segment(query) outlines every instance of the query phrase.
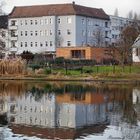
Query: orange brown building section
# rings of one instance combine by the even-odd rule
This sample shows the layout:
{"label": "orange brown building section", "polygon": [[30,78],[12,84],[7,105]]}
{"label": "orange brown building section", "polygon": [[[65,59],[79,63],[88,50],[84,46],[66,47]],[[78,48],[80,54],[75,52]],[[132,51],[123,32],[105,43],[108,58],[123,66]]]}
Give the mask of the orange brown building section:
{"label": "orange brown building section", "polygon": [[[63,103],[76,104],[101,104],[106,102],[110,103],[108,102],[121,102],[125,100],[125,101],[130,99],[127,98],[129,97],[125,95],[127,94],[123,94],[123,91],[118,92],[116,91],[117,92],[112,92],[104,94],[102,92],[100,93],[96,92],[98,93],[94,92],[88,92],[81,94],[78,95],[78,93],[73,94],[71,93],[66,93],[61,95],[57,95],[56,98],[57,103],[59,104]],[[127,93],[131,95],[131,90],[130,93]]]}
{"label": "orange brown building section", "polygon": [[103,48],[96,47],[92,47],[87,46],[83,47],[69,47],[57,48],[56,51],[56,57],[64,57],[66,59],[80,59],[95,60],[100,63],[100,61],[101,63],[103,59],[110,59],[113,57],[111,56],[106,54],[106,52],[111,50],[110,48],[102,47]]}

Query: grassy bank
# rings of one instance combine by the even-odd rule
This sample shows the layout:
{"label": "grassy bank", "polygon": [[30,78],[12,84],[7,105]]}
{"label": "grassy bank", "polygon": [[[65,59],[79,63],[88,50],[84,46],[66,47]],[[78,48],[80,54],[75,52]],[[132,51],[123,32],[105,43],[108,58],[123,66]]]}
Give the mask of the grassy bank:
{"label": "grassy bank", "polygon": [[75,69],[63,68],[57,68],[57,69],[52,67],[50,70],[50,68],[36,69],[37,70],[28,69],[27,73],[22,75],[1,75],[0,78],[2,80],[37,80],[56,81],[89,81],[114,82],[136,82],[140,83],[140,66],[135,66],[129,67],[131,66],[126,66],[123,68],[120,66],[115,66],[115,72],[113,66],[88,66],[84,67]]}
{"label": "grassy bank", "polygon": [[[118,75],[119,74],[140,74],[140,66],[123,66],[125,67],[117,66],[113,67],[115,66],[83,66],[85,67],[80,67],[76,69],[69,68],[65,69],[67,68],[60,68],[58,69],[52,68],[51,71],[52,74],[60,73],[64,75],[78,75],[76,76],[80,75],[79,76],[82,74],[106,74],[113,73]],[[45,68],[46,72],[47,75],[49,73],[47,73],[50,69],[48,68]]]}

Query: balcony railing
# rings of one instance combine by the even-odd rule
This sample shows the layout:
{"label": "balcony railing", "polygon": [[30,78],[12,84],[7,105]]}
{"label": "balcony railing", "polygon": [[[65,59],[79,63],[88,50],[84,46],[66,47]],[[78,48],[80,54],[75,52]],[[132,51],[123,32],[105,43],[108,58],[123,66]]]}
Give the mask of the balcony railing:
{"label": "balcony railing", "polygon": [[11,52],[17,52],[18,48],[17,50],[17,46],[11,46],[10,51]]}
{"label": "balcony railing", "polygon": [[17,41],[18,40],[18,36],[11,36],[10,40],[13,41]]}
{"label": "balcony railing", "polygon": [[17,25],[13,25],[11,26],[10,24],[9,29],[10,30],[17,30],[18,29]]}

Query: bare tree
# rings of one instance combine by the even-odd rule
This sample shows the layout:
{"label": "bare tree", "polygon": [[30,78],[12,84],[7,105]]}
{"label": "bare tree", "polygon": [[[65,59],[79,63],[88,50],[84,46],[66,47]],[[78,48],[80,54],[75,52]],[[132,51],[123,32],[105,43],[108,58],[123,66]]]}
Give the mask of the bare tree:
{"label": "bare tree", "polygon": [[103,46],[104,40],[103,31],[101,27],[98,27],[95,33],[95,41],[96,39],[95,43],[96,41],[96,46],[101,47]]}
{"label": "bare tree", "polygon": [[128,16],[129,19],[133,19],[133,11],[131,11],[133,10],[129,11]]}
{"label": "bare tree", "polygon": [[118,9],[117,7],[114,12],[114,16],[119,16]]}
{"label": "bare tree", "polygon": [[138,20],[138,16],[136,12],[135,11],[133,19],[136,20]]}
{"label": "bare tree", "polygon": [[139,28],[133,25],[130,25],[126,27],[122,32],[121,36],[122,36],[119,41],[116,47],[115,48],[117,51],[120,57],[120,61],[123,66],[125,65],[123,64],[131,64],[132,62],[132,52],[133,54],[132,50],[132,46],[134,42],[138,35],[139,35],[140,31],[138,30]]}

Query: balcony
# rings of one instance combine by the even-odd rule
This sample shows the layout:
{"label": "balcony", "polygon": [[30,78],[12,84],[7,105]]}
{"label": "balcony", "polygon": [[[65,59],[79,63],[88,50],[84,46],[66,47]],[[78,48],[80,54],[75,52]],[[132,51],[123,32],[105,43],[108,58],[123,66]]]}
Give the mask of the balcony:
{"label": "balcony", "polygon": [[106,41],[110,42],[112,40],[110,38],[106,36],[105,38],[105,42]]}
{"label": "balcony", "polygon": [[10,49],[10,52],[14,53],[18,51],[18,50],[16,46],[12,46]]}
{"label": "balcony", "polygon": [[18,36],[11,36],[10,40],[13,41],[17,41],[18,40]]}
{"label": "balcony", "polygon": [[9,30],[17,30],[18,28],[18,26],[16,25],[10,25],[9,28]]}

